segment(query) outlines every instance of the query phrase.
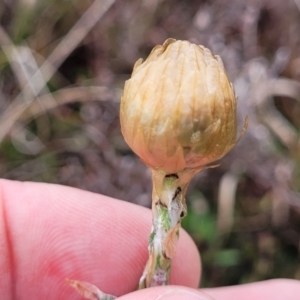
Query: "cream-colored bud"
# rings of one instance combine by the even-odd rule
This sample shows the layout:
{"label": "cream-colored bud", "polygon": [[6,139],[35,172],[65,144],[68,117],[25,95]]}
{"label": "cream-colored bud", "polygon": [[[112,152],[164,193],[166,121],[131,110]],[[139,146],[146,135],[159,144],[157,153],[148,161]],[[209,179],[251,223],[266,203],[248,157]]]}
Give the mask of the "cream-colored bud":
{"label": "cream-colored bud", "polygon": [[227,76],[222,62],[219,56],[214,56],[207,48],[193,44],[187,41],[177,41],[169,38],[163,45],[157,45],[143,63],[141,58],[135,64],[131,78],[126,82],[122,99],[120,113],[122,132],[127,143],[133,150],[149,167],[162,170],[167,173],[177,173],[187,169],[202,169],[208,164],[223,157],[236,143],[237,126],[236,109],[236,99],[233,87]]}

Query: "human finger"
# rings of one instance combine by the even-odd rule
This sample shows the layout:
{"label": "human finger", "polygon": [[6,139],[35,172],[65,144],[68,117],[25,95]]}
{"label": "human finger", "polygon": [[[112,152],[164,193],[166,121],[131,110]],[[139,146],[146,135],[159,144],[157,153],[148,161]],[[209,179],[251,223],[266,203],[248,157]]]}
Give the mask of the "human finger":
{"label": "human finger", "polygon": [[204,289],[200,290],[177,286],[168,286],[156,288],[152,288],[134,292],[118,298],[118,300],[174,300],[254,300],[264,300],[268,299],[277,300],[281,300],[285,299],[292,300],[298,300],[300,292],[300,282],[296,280],[284,279],[278,279],[274,280],[271,280],[247,284],[235,286]]}
{"label": "human finger", "polygon": [[[138,281],[148,257],[147,248],[148,240],[151,224],[151,211],[147,209],[122,201],[73,188],[50,184],[14,182],[3,180],[0,185],[1,193],[1,204],[2,223],[0,227],[1,244],[0,251],[0,268],[5,275],[0,284],[0,295],[8,295],[3,299],[25,299],[81,299],[64,281],[65,277],[91,282],[108,294],[122,295],[136,289]],[[197,250],[190,237],[182,230],[172,268],[170,283],[193,287],[197,287],[200,275],[200,262]]]}
{"label": "human finger", "polygon": [[147,289],[136,291],[118,298],[118,300],[175,300],[216,300],[208,294],[198,289],[193,289],[188,287],[178,286],[163,286],[161,287],[149,288]]}
{"label": "human finger", "polygon": [[210,289],[204,289],[202,290],[216,299],[225,300],[254,300],[264,300],[268,299],[277,300],[298,300],[300,293],[300,283],[298,280],[284,279],[276,279],[272,280],[246,284],[236,286],[222,287]]}

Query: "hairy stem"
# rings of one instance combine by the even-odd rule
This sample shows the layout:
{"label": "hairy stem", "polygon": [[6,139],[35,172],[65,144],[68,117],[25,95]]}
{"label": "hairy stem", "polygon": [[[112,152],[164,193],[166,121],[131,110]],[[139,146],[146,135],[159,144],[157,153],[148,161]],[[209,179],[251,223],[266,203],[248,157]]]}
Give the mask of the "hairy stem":
{"label": "hairy stem", "polygon": [[[189,183],[193,176],[201,169],[185,170],[175,174],[169,174],[161,170],[151,168],[153,185],[152,200],[152,205],[153,221],[152,230],[149,239],[149,258],[139,283],[139,289],[163,285],[167,285],[171,268],[171,264],[175,251],[176,243],[178,239],[182,218],[187,214],[185,199],[185,194]],[[87,282],[67,279],[67,282],[79,292],[85,299],[96,300],[113,300],[118,298],[104,293],[95,286]]]}
{"label": "hairy stem", "polygon": [[166,285],[168,284],[169,275],[171,267],[171,262],[175,252],[175,248],[179,235],[179,231],[182,219],[186,214],[185,194],[189,183],[195,172],[191,171],[185,171],[175,174],[167,174],[164,172],[152,169],[153,190],[152,195],[152,202],[153,222],[152,229],[149,240],[149,258],[139,284],[139,289],[157,286]]}

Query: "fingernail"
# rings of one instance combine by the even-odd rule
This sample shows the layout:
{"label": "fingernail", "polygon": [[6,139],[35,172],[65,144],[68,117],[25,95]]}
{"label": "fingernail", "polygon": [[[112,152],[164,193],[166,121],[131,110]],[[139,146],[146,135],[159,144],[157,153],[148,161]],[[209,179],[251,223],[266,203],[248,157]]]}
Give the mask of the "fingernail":
{"label": "fingernail", "polygon": [[189,290],[181,288],[173,288],[171,289],[166,291],[155,299],[158,300],[214,300],[213,298],[206,294],[200,291],[194,290]]}

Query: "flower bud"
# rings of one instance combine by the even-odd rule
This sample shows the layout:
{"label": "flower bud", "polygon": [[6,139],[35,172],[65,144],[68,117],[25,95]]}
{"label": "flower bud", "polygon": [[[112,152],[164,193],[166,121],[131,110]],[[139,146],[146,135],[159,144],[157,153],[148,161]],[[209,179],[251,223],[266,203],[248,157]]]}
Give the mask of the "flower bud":
{"label": "flower bud", "polygon": [[144,63],[141,58],[135,64],[131,78],[126,81],[122,99],[120,113],[122,132],[127,143],[132,149],[149,167],[162,170],[167,173],[177,173],[186,169],[203,169],[208,164],[223,157],[236,143],[237,126],[236,109],[236,99],[233,87],[226,74],[221,58],[212,54],[207,48],[193,44],[187,41],[177,41],[169,38],[163,45],[156,45]]}

